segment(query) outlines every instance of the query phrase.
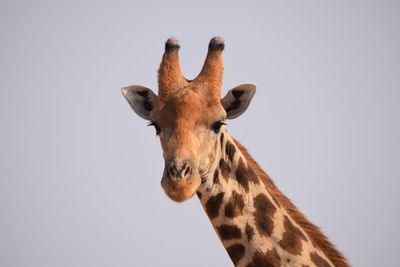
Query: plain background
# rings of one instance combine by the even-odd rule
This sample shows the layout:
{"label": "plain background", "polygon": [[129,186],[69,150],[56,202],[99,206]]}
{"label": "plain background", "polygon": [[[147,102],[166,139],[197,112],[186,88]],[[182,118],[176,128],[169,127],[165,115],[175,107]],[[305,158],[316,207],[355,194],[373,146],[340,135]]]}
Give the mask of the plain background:
{"label": "plain background", "polygon": [[399,169],[400,149],[400,5],[398,1],[118,1],[3,1],[0,7],[0,266],[10,267],[19,266],[232,266],[196,197],[183,204],[176,204],[166,197],[160,186],[163,163],[160,146],[153,129],[133,113],[119,91],[123,85],[140,84],[157,90],[156,75],[167,37],[176,36],[181,42],[181,65],[187,78],[195,78],[203,64],[210,38],[217,34],[225,38],[223,94],[232,87],[245,82],[257,84],[258,91],[248,111],[241,117],[228,123],[229,132],[241,141],[287,195],[344,253],[354,266],[396,266],[400,247]]}

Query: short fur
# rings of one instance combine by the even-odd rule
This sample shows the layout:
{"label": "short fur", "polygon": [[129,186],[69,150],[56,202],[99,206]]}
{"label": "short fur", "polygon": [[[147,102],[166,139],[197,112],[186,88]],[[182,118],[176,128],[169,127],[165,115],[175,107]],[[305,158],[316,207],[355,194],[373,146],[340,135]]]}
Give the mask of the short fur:
{"label": "short fur", "polygon": [[272,196],[278,200],[278,201],[295,221],[302,227],[310,237],[315,246],[320,248],[336,267],[348,267],[349,265],[344,257],[330,242],[317,226],[308,221],[308,220],[296,207],[283,193],[279,190],[271,179],[251,156],[248,152],[246,148],[240,144],[236,139],[235,142],[246,159],[248,164],[250,164],[251,168],[256,171],[257,174],[262,180]]}
{"label": "short fur", "polygon": [[[342,254],[332,245],[316,226],[310,223],[305,217],[275,185],[270,178],[258,165],[239,142],[232,140],[227,131],[219,136],[213,125],[221,123],[226,119],[232,119],[241,115],[247,108],[255,92],[255,85],[244,84],[231,89],[225,97],[221,99],[222,70],[222,52],[224,45],[222,38],[216,37],[211,40],[205,62],[199,75],[191,82],[183,77],[179,63],[179,44],[176,39],[169,39],[166,43],[165,50],[158,74],[159,91],[157,96],[150,89],[139,86],[123,87],[122,92],[136,113],[143,118],[150,120],[160,138],[165,165],[161,182],[164,190],[171,199],[179,202],[190,198],[197,192],[204,208],[220,236],[228,253],[235,265],[245,265],[244,257],[253,257],[248,266],[263,266],[267,263],[277,265],[281,263],[281,257],[289,263],[289,259],[285,254],[298,255],[304,247],[302,257],[294,261],[324,266],[327,260],[339,267],[349,266]],[[281,242],[262,243],[274,233],[276,223],[283,225],[285,231],[282,237],[274,236]],[[254,218],[255,222],[241,221],[235,226],[230,223],[242,216],[246,218]],[[255,246],[246,246],[246,242],[238,243],[239,239],[245,239]],[[265,251],[259,250],[273,244],[275,248]],[[210,184],[214,184],[212,192],[208,191]],[[232,184],[238,187],[232,192]],[[280,219],[272,219],[275,213]],[[218,220],[224,220],[225,224],[219,224]],[[261,191],[257,196],[251,194]],[[282,218],[282,212],[288,216]],[[254,256],[249,255],[253,250]],[[233,182],[226,187],[228,182]]]}

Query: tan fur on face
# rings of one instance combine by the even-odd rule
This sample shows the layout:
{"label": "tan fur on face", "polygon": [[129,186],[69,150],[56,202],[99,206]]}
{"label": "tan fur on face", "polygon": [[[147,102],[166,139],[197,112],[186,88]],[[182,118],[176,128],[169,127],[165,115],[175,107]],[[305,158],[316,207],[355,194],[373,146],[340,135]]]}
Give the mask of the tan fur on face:
{"label": "tan fur on face", "polygon": [[163,188],[169,197],[176,201],[183,201],[192,196],[195,192],[200,184],[200,176],[206,174],[211,168],[210,164],[215,157],[214,155],[215,147],[211,144],[216,144],[218,137],[210,128],[215,121],[223,119],[227,115],[220,103],[213,98],[208,98],[197,90],[193,90],[193,87],[188,87],[174,93],[170,93],[156,103],[151,115],[152,120],[161,128],[160,139],[163,151],[163,156],[166,162],[177,159],[186,160],[193,160],[195,167],[192,177],[188,181],[172,182],[165,171],[161,183]]}
{"label": "tan fur on face", "polygon": [[172,161],[177,162],[190,161],[192,170],[190,176],[182,180],[170,178],[167,171],[163,171],[162,186],[169,197],[176,201],[183,201],[192,196],[199,186],[202,176],[208,176],[215,158],[215,144],[217,144],[217,135],[211,129],[211,125],[216,121],[226,119],[226,113],[220,102],[220,97],[222,78],[222,52],[224,45],[222,38],[216,37],[211,40],[208,53],[203,67],[199,75],[194,81],[190,82],[182,76],[179,61],[179,45],[177,39],[171,38],[166,42],[164,55],[158,73],[159,95],[154,107],[150,115],[152,122],[161,129],[160,138],[163,151],[163,156],[167,166]]}

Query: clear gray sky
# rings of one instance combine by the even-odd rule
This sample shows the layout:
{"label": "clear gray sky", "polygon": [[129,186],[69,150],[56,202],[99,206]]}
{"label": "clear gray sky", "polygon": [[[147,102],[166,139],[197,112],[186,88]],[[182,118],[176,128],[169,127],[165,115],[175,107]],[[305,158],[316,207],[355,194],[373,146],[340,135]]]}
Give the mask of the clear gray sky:
{"label": "clear gray sky", "polygon": [[83,266],[232,266],[197,198],[179,205],[165,197],[160,185],[163,164],[161,148],[152,128],[133,113],[119,91],[123,85],[140,84],[157,90],[156,72],[162,56],[165,39],[175,35],[181,42],[181,65],[187,78],[195,77],[202,66],[210,38],[215,35],[223,36],[226,42],[223,92],[240,83],[255,83],[259,90],[246,114],[228,124],[229,132],[243,143],[279,186],[310,219],[322,229],[355,266],[396,266],[400,247],[400,176],[400,5],[397,1],[72,1],[2,1],[0,7],[0,266],[14,267]]}

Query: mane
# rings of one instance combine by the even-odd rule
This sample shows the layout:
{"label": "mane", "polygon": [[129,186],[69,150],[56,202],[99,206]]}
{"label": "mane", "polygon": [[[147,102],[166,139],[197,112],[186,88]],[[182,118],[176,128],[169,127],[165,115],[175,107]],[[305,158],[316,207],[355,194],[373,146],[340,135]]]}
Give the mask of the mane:
{"label": "mane", "polygon": [[311,223],[297,208],[276,186],[272,180],[269,176],[258,164],[251,156],[248,152],[246,148],[241,145],[235,138],[234,140],[236,144],[246,159],[251,168],[256,172],[269,191],[272,196],[278,200],[279,204],[283,206],[288,213],[309,236],[313,244],[321,250],[329,259],[335,266],[340,267],[346,267],[350,266],[345,258],[335,247],[321,231],[318,227]]}

